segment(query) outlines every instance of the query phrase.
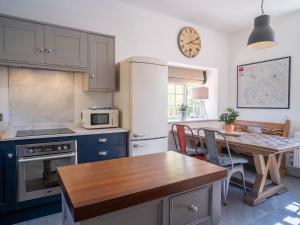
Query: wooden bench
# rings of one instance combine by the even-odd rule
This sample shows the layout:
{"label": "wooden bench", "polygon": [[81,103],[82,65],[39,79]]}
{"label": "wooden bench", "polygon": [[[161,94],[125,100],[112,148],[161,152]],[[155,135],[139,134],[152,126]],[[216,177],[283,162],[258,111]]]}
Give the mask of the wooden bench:
{"label": "wooden bench", "polygon": [[256,133],[261,133],[269,135],[276,135],[286,137],[288,137],[290,125],[290,120],[286,120],[285,123],[276,123],[264,122],[252,121],[240,120],[236,120],[235,123],[235,129],[236,131],[249,132],[262,131]]}
{"label": "wooden bench", "polygon": [[[268,135],[276,135],[286,137],[288,137],[289,133],[290,124],[290,120],[286,120],[285,123],[278,123],[264,122],[254,121],[240,120],[236,120],[235,123],[235,129],[236,131],[245,132],[260,133]],[[285,174],[285,157],[284,157],[281,164],[280,169],[280,174],[283,175]],[[238,153],[238,149],[233,149],[233,151],[237,151]]]}

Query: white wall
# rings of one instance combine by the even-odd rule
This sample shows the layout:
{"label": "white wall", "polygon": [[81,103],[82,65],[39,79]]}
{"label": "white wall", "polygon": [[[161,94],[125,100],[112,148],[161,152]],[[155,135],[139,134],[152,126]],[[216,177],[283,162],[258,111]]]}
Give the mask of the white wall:
{"label": "white wall", "polygon": [[[62,25],[83,29],[116,36],[116,60],[117,62],[131,56],[138,55],[160,58],[175,62],[209,67],[218,69],[219,73],[218,112],[222,111],[227,105],[228,53],[228,36],[209,29],[176,19],[119,2],[110,0],[53,0],[49,1],[37,0],[25,0],[21,1],[13,0],[0,0],[0,13]],[[196,27],[200,34],[202,42],[202,48],[200,53],[197,57],[190,59],[183,56],[179,50],[177,44],[177,39],[178,33],[182,27],[188,25]]]}
{"label": "white wall", "polygon": [[256,120],[261,121],[282,122],[287,118],[291,119],[292,125],[291,131],[296,130],[300,130],[300,103],[299,99],[300,95],[300,90],[299,86],[300,82],[300,50],[299,46],[300,34],[299,24],[300,18],[300,12],[298,12],[285,18],[280,21],[275,21],[272,26],[277,36],[278,45],[273,48],[262,50],[251,50],[246,48],[247,41],[251,30],[242,31],[231,36],[230,37],[229,45],[230,51],[230,62],[229,75],[230,79],[229,90],[229,101],[230,105],[236,107],[236,95],[237,91],[236,82],[236,66],[243,64],[287,56],[292,56],[291,73],[291,102],[290,109],[238,109],[241,114],[241,119]]}

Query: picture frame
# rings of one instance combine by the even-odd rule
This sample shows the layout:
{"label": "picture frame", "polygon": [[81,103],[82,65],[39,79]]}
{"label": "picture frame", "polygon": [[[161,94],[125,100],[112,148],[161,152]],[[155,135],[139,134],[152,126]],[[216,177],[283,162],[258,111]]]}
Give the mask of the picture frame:
{"label": "picture frame", "polygon": [[256,62],[240,65],[237,66],[237,108],[260,109],[290,109],[290,88],[291,66],[291,56],[279,58]]}

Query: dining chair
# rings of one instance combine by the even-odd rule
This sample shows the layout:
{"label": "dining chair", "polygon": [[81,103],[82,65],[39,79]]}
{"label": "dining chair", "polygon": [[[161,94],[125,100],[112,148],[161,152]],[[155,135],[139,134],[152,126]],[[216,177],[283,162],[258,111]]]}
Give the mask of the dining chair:
{"label": "dining chair", "polygon": [[[204,146],[202,141],[200,132],[204,132],[205,141],[207,153],[205,156],[207,161],[214,164],[228,169],[227,177],[222,181],[223,204],[226,205],[227,203],[227,199],[229,186],[232,175],[240,172],[243,184],[244,194],[246,194],[245,177],[244,172],[244,168],[243,164],[249,163],[247,159],[242,157],[232,155],[229,146],[227,138],[224,134],[219,131],[213,129],[207,128],[199,128],[198,131],[198,138],[201,146]],[[216,135],[221,136],[224,140],[227,153],[219,153],[216,140]]]}
{"label": "dining chair", "polygon": [[[192,130],[189,126],[180,124],[173,124],[171,128],[175,146],[177,151],[185,155],[202,160],[206,160],[203,150],[204,149],[199,148],[199,143]],[[185,132],[187,131],[191,132],[188,134]]]}

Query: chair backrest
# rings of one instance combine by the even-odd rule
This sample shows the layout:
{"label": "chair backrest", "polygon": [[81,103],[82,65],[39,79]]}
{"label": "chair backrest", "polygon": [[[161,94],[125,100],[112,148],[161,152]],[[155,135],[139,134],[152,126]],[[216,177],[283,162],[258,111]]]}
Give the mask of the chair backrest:
{"label": "chair backrest", "polygon": [[236,120],[235,123],[235,130],[240,131],[247,132],[251,132],[252,129],[250,128],[254,128],[261,131],[260,133],[271,135],[276,135],[286,137],[288,137],[290,125],[290,120],[286,120],[285,123],[274,123],[266,122],[252,121],[240,120]]}
{"label": "chair backrest", "polygon": [[198,130],[198,137],[200,141],[202,146],[203,146],[202,140],[201,137],[201,132],[205,132],[204,133],[206,148],[207,153],[206,154],[206,160],[214,164],[219,165],[220,165],[219,158],[218,145],[217,147],[216,135],[218,135],[222,136],[225,142],[225,144],[227,148],[227,152],[230,158],[232,164],[231,152],[230,151],[227,139],[225,135],[219,131],[213,129],[207,128],[201,128],[199,129]]}
{"label": "chair backrest", "polygon": [[[190,134],[190,136],[193,142],[196,143],[196,139],[191,128],[189,126],[180,124],[173,124],[171,128],[172,133],[176,149],[178,151],[185,155],[187,154],[187,138],[186,129],[189,130]],[[175,127],[176,129],[176,130],[174,129]],[[195,147],[196,149],[196,146]],[[197,149],[196,150],[197,152]]]}

